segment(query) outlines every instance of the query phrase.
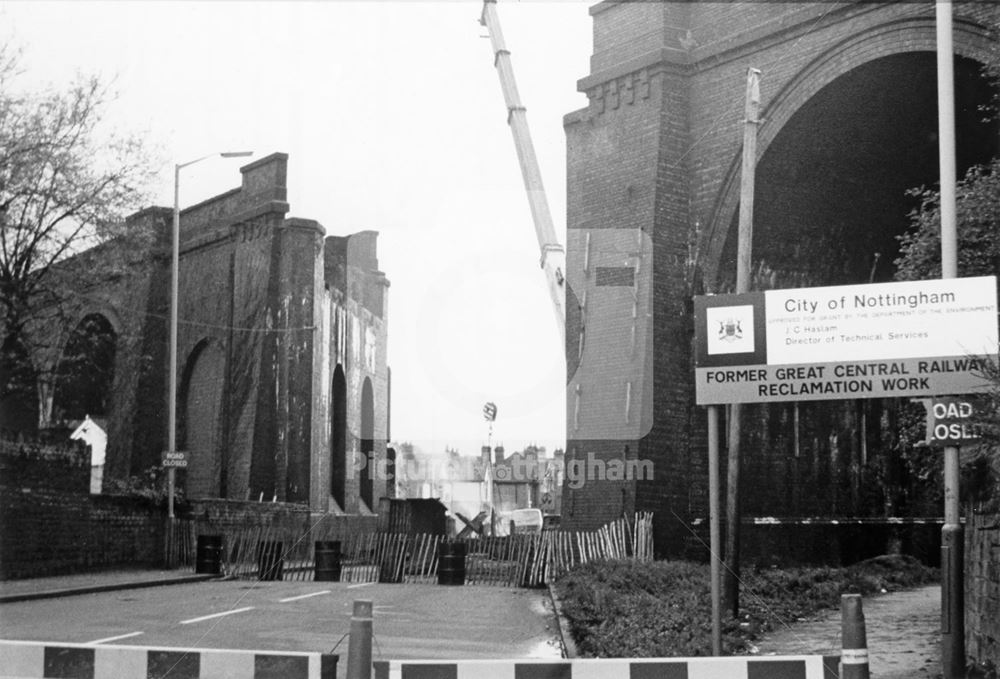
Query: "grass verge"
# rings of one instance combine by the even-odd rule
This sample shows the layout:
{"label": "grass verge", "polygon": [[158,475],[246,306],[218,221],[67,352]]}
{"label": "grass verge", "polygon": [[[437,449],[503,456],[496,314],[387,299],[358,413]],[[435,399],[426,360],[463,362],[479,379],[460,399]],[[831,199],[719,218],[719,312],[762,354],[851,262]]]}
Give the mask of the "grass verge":
{"label": "grass verge", "polygon": [[[711,603],[708,565],[681,561],[638,563],[627,561],[600,561],[582,565],[561,578],[555,585],[580,654],[585,657],[657,657],[710,655],[711,649]],[[747,570],[743,575],[740,618],[723,620],[723,647],[726,654],[751,652],[752,642],[761,634],[782,625],[815,615],[824,609],[839,608],[841,593],[858,593],[865,595],[896,591],[938,581],[938,572],[906,556],[882,556],[844,568],[807,568]]]}

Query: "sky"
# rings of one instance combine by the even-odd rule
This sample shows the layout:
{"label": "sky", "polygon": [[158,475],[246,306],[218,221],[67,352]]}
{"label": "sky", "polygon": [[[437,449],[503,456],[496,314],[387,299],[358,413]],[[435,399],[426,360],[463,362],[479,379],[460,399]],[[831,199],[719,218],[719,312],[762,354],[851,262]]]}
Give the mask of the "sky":
{"label": "sky", "polygon": [[[486,29],[478,24],[482,5],[476,0],[429,1],[155,2],[34,2],[0,0],[0,38],[21,48],[22,81],[29,87],[67,87],[78,73],[100,76],[118,94],[106,117],[118,129],[142,134],[163,165],[151,192],[153,204],[171,206],[173,201],[173,165],[219,151],[253,150],[258,158],[277,151],[289,154],[289,216],[317,219],[331,236],[371,229],[379,231],[378,262],[389,279],[388,360],[392,370],[391,439],[412,442],[430,454],[451,447],[473,455],[489,436],[481,407],[490,400],[499,408],[491,439],[512,451],[534,442],[552,449],[565,446],[565,364],[555,317],[539,264],[539,252]],[[592,42],[591,3],[574,0],[500,0],[498,8],[559,238],[565,243],[565,139],[562,116],[587,104],[575,83],[588,73]],[[253,159],[210,159],[182,170],[181,208],[240,185],[238,167]]]}

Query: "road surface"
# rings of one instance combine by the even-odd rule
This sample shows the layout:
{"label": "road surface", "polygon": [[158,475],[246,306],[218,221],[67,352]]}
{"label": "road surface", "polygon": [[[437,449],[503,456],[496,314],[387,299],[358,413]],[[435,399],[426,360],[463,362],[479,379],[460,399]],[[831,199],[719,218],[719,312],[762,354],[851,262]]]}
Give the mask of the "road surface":
{"label": "road surface", "polygon": [[216,581],[210,582],[101,593],[0,605],[0,637],[5,639],[67,642],[290,651],[336,652],[346,659],[349,624],[354,599],[373,601],[374,659],[560,657],[557,634],[546,591],[480,586],[353,584],[334,582],[284,582]]}

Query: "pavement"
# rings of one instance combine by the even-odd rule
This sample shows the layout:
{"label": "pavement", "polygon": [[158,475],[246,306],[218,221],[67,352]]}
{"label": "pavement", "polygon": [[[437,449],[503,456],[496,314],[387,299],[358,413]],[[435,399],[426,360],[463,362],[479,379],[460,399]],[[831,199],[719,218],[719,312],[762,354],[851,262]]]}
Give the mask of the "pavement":
{"label": "pavement", "polygon": [[0,581],[0,604],[94,593],[206,581],[220,577],[214,575],[194,574],[190,569],[150,570],[121,569],[96,572],[13,580]]}
{"label": "pavement", "polygon": [[[915,589],[889,593],[863,599],[862,606],[865,622],[871,676],[880,679],[931,679],[941,676],[941,590],[939,584]],[[761,654],[810,654],[839,655],[841,640],[841,615],[839,610],[832,610],[810,620],[792,622],[759,640],[757,645]]]}

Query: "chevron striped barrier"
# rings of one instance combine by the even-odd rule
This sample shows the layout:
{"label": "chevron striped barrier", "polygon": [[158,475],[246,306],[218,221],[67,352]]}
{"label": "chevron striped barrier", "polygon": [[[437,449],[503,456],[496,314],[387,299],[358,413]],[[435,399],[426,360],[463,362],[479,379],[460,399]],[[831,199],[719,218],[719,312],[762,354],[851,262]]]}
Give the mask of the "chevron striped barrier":
{"label": "chevron striped barrier", "polygon": [[100,645],[0,640],[0,679],[40,679],[57,678],[90,679],[336,679],[337,655],[318,653],[178,648],[114,645]]}
{"label": "chevron striped barrier", "polygon": [[557,661],[545,660],[465,660],[455,661],[411,660],[375,662],[375,679],[837,679],[839,658],[835,656],[779,656],[753,657],[739,656],[735,657],[635,659],[584,659]]}

